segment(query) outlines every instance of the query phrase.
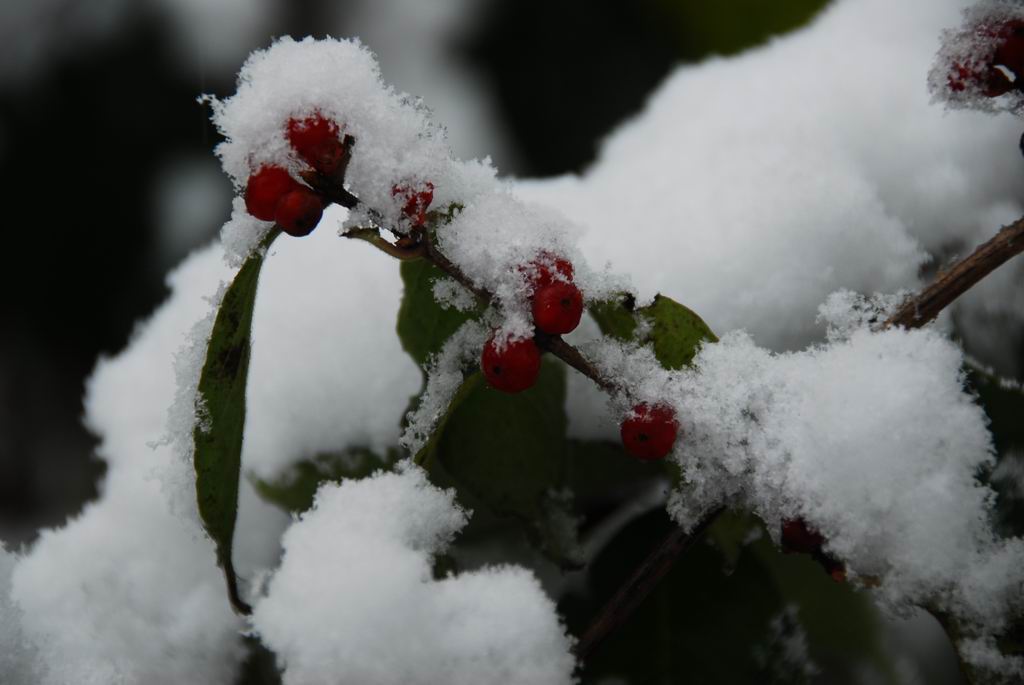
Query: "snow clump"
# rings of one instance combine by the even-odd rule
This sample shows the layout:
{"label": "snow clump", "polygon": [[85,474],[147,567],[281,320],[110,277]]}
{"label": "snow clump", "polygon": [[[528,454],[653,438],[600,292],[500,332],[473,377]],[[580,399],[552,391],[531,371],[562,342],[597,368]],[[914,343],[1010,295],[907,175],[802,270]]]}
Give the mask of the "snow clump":
{"label": "snow clump", "polygon": [[284,560],[270,582],[267,595],[256,604],[252,623],[264,642],[282,659],[285,685],[312,685],[342,680],[374,685],[447,683],[453,685],[560,685],[574,682],[571,642],[557,619],[553,604],[530,572],[517,567],[494,567],[434,579],[431,565],[468,518],[454,502],[454,493],[431,486],[422,470],[408,464],[397,473],[380,473],[366,479],[322,486],[313,507],[284,534]]}

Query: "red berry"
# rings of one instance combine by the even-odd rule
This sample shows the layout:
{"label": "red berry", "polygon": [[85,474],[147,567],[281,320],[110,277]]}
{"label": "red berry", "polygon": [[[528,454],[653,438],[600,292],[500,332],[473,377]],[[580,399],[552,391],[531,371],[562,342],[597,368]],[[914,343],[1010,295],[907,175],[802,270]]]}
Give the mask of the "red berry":
{"label": "red berry", "polygon": [[1014,82],[1000,69],[994,66],[989,69],[984,81],[983,94],[987,97],[997,97],[1011,91],[1014,87]]}
{"label": "red berry", "polygon": [[525,273],[531,289],[534,293],[543,288],[557,282],[572,283],[574,275],[574,269],[572,263],[547,251],[543,251],[528,265],[519,269]]}
{"label": "red berry", "polygon": [[426,182],[422,188],[418,190],[406,185],[395,185],[392,189],[392,196],[397,197],[401,196],[405,201],[401,211],[411,222],[414,227],[422,227],[426,221],[426,212],[433,200],[434,185],[430,182]]}
{"label": "red berry", "polygon": [[644,460],[656,460],[664,457],[671,451],[677,436],[679,428],[674,412],[670,407],[661,404],[655,405],[641,403],[634,407],[630,417],[623,421],[620,428],[621,437],[626,451],[636,458]]}
{"label": "red berry", "polygon": [[322,218],[323,204],[321,198],[314,192],[303,185],[283,197],[278,205],[275,219],[282,229],[290,235],[298,237],[305,236],[312,232]]}
{"label": "red berry", "polygon": [[783,551],[787,553],[817,554],[825,543],[824,537],[816,531],[812,530],[802,518],[784,521],[782,525],[781,543]]}
{"label": "red berry", "polygon": [[1018,35],[1015,31],[1003,41],[996,49],[993,62],[996,65],[1001,65],[1007,68],[1011,71],[1019,78],[1024,76],[1024,35]]}
{"label": "red berry", "polygon": [[518,393],[533,386],[539,374],[541,361],[539,349],[532,338],[523,338],[507,341],[505,346],[499,349],[493,336],[485,345],[481,357],[481,366],[488,383],[497,390],[508,393]]}
{"label": "red berry", "polygon": [[297,154],[314,169],[323,174],[330,176],[340,167],[346,154],[346,150],[340,139],[339,127],[332,121],[316,113],[303,119],[289,119],[287,123],[287,137],[290,144]]}
{"label": "red berry", "polygon": [[534,295],[532,308],[534,323],[539,330],[549,334],[562,334],[571,332],[578,326],[583,312],[583,297],[579,289],[574,284],[558,281],[537,290]]}
{"label": "red berry", "polygon": [[249,177],[244,196],[247,211],[253,216],[264,221],[275,221],[275,215],[278,204],[285,195],[303,186],[293,179],[285,169],[277,166],[265,166]]}

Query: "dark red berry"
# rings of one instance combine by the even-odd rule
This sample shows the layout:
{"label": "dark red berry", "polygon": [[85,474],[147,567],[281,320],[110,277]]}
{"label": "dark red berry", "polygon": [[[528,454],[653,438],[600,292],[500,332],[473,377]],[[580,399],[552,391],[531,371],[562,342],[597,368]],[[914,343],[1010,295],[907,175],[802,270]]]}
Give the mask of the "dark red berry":
{"label": "dark red berry", "polygon": [[493,336],[485,345],[481,357],[481,366],[488,383],[497,390],[508,393],[518,393],[533,386],[539,374],[541,361],[539,349],[532,338],[523,338],[507,341],[503,348],[499,349]]}
{"label": "dark red berry", "polygon": [[312,232],[322,218],[323,206],[321,198],[314,192],[303,185],[283,197],[278,205],[275,219],[282,229],[290,235],[298,237],[305,236]]}
{"label": "dark red berry", "polygon": [[1003,70],[995,67],[991,67],[988,72],[984,81],[983,94],[987,97],[997,97],[1013,90],[1014,84]]}
{"label": "dark red berry", "polygon": [[402,198],[404,203],[401,211],[410,221],[414,227],[422,227],[426,221],[426,212],[433,200],[434,185],[430,182],[426,182],[421,188],[416,189],[406,185],[395,185],[392,189],[392,196]]}
{"label": "dark red berry", "polygon": [[824,537],[816,531],[812,530],[802,518],[783,521],[781,532],[781,542],[782,550],[786,553],[793,553],[816,554],[820,551],[825,542]]}
{"label": "dark red berry", "polygon": [[286,194],[303,186],[293,179],[285,169],[277,166],[264,166],[248,179],[244,197],[247,211],[253,216],[264,221],[274,221],[278,204]]}
{"label": "dark red berry", "polygon": [[1000,43],[995,52],[993,63],[1005,67],[1014,73],[1018,78],[1024,75],[1024,36],[1015,32],[1010,34],[1004,41]]}
{"label": "dark red berry", "polygon": [[571,332],[578,326],[583,312],[583,297],[579,289],[573,284],[559,281],[541,288],[534,293],[532,309],[534,323],[539,330],[549,334],[563,334]]}
{"label": "dark red berry", "polygon": [[519,269],[524,272],[530,285],[531,292],[534,293],[543,288],[557,282],[572,283],[574,275],[574,269],[572,263],[549,252],[544,251],[539,254],[530,264]]}
{"label": "dark red berry", "polygon": [[291,146],[302,159],[314,169],[323,174],[330,176],[341,166],[347,152],[340,138],[339,126],[317,112],[311,116],[301,119],[289,119],[287,123],[287,137]]}
{"label": "dark red berry", "polygon": [[621,423],[620,432],[623,444],[627,452],[638,459],[647,460],[654,460],[663,458],[671,451],[677,436],[679,428],[673,409],[663,404],[652,405],[643,402],[634,407],[629,417]]}

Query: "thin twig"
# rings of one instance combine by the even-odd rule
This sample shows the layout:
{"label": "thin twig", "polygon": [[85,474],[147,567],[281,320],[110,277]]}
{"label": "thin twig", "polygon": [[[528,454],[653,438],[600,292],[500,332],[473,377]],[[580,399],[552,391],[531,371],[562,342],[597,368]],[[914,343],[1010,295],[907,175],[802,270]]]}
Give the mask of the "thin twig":
{"label": "thin twig", "polygon": [[1015,222],[1003,228],[990,240],[976,248],[972,254],[938,275],[933,283],[901,306],[885,323],[883,327],[899,326],[910,328],[921,327],[935,318],[940,312],[957,298],[1001,265],[1024,250],[1024,216]]}
{"label": "thin twig", "polygon": [[724,508],[719,508],[709,513],[689,534],[677,526],[648,556],[620,588],[589,626],[573,649],[575,656],[583,661],[607,635],[627,620],[671,569],[675,561],[700,538]]}

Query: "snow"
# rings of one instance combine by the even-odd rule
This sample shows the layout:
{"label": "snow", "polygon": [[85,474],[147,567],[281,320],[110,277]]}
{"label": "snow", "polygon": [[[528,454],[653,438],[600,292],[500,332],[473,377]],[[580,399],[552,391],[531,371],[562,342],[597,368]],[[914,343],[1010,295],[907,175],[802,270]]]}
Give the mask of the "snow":
{"label": "snow", "polygon": [[[918,288],[921,265],[939,265],[991,237],[1001,225],[1024,214],[1024,168],[1017,145],[1021,125],[1015,117],[970,111],[947,112],[931,102],[925,81],[943,29],[960,23],[961,0],[852,0],[833,3],[807,28],[731,59],[714,58],[670,74],[639,115],[606,138],[596,162],[584,174],[516,183],[518,196],[558,209],[584,229],[577,246],[591,265],[611,264],[613,273],[630,275],[643,300],[660,291],[696,310],[716,332],[745,328],[759,344],[776,350],[799,349],[822,336],[814,318],[818,306],[832,292],[844,288],[867,294]],[[992,350],[1018,349],[1013,335],[1024,319],[1022,264],[1010,265],[984,290],[956,305],[957,316],[971,317],[969,341]]]}
{"label": "snow", "polygon": [[553,605],[529,571],[511,567],[493,567],[433,580],[431,563],[468,519],[455,504],[453,491],[442,491],[429,484],[423,471],[408,464],[401,471],[320,488],[314,507],[284,534],[284,559],[254,611],[253,625],[262,638],[283,660],[285,685],[301,685],[351,681],[369,684],[417,683],[554,685],[573,682],[574,661],[569,654],[570,641],[555,616]]}
{"label": "snow", "polygon": [[454,309],[458,311],[469,312],[477,306],[476,296],[453,278],[440,278],[434,280],[432,284],[432,293],[436,302],[446,309]]}
{"label": "snow", "polygon": [[700,352],[692,370],[667,379],[683,431],[674,455],[686,482],[669,503],[669,510],[682,525],[691,527],[708,508],[722,502],[748,507],[777,531],[782,521],[801,517],[827,538],[826,550],[847,563],[851,574],[880,581],[875,597],[896,610],[906,610],[911,604],[939,607],[965,622],[967,634],[990,635],[1004,629],[1008,620],[1024,611],[1024,540],[997,540],[991,526],[995,493],[977,478],[995,463],[985,415],[963,387],[963,356],[958,348],[934,330],[871,332],[863,328],[842,339],[797,353],[775,354],[756,346],[746,334],[732,332]]}
{"label": "snow", "polygon": [[[228,682],[242,654],[238,634],[242,626],[224,601],[224,581],[214,563],[213,546],[205,539],[192,517],[172,514],[170,489],[164,482],[183,480],[188,465],[182,464],[170,445],[147,446],[161,435],[177,385],[171,358],[195,320],[210,307],[202,295],[213,291],[224,270],[219,253],[196,256],[168,278],[174,294],[135,335],[130,349],[113,360],[101,360],[87,388],[86,424],[102,438],[97,450],[108,466],[102,497],[60,528],[45,531],[13,568],[10,597],[22,612],[19,622],[27,643],[38,651],[37,674],[23,682],[49,685],[188,682],[197,673],[207,673],[212,682]],[[262,548],[246,551],[246,572],[258,557],[260,566],[272,564],[282,523],[275,511],[265,511],[246,520],[263,530]],[[182,506],[189,500],[178,494],[172,498]]]}
{"label": "snow", "polygon": [[[493,185],[494,170],[488,162],[456,162],[449,151],[443,130],[430,119],[429,112],[421,102],[383,85],[374,56],[357,41],[307,38],[299,42],[287,37],[278,40],[269,49],[253,53],[240,70],[237,93],[223,102],[209,96],[216,124],[227,140],[217,146],[217,153],[237,188],[243,188],[250,174],[267,163],[286,167],[297,173],[304,168],[287,143],[285,131],[287,121],[317,112],[338,124],[343,133],[356,139],[346,179],[355,193],[368,206],[377,210],[388,228],[408,230],[408,221],[401,213],[401,199],[391,194],[394,186],[422,187],[429,181],[435,186],[433,207],[445,207],[455,201],[465,201]],[[352,225],[361,224],[365,216],[354,212]]]}
{"label": "snow", "polygon": [[467,377],[466,370],[474,370],[479,361],[481,351],[490,333],[486,327],[474,321],[467,321],[445,343],[440,351],[429,361],[426,385],[414,410],[408,413],[406,427],[399,442],[413,455],[417,454],[427,442],[459,389]]}
{"label": "snow", "polygon": [[810,657],[808,648],[806,632],[799,620],[799,607],[795,605],[788,605],[773,618],[769,625],[769,638],[766,644],[755,649],[755,656],[763,667],[771,667],[772,678],[780,682],[802,682],[819,674],[820,670]]}
{"label": "snow", "polygon": [[10,599],[11,574],[19,558],[13,553],[8,551],[0,543],[0,673],[15,683],[30,683],[36,675],[37,654],[26,642],[21,627],[21,611]]}

